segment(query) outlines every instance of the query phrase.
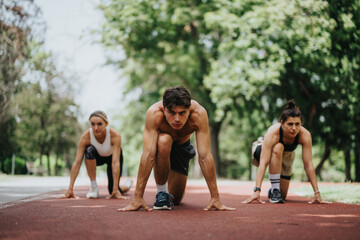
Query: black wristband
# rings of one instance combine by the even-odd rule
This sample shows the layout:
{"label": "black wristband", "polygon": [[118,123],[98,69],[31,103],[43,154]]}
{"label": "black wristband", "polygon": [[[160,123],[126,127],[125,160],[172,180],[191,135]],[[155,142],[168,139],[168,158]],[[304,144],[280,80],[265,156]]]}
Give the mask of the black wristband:
{"label": "black wristband", "polygon": [[255,192],[258,191],[260,192],[261,190],[262,189],[258,187],[254,187],[253,191]]}

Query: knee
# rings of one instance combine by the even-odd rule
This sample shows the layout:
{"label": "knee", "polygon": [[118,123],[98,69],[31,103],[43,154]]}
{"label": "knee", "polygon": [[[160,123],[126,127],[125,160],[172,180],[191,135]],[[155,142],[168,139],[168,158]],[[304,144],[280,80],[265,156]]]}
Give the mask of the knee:
{"label": "knee", "polygon": [[167,134],[163,134],[159,135],[157,146],[157,153],[160,155],[166,155],[166,156],[170,154],[171,148],[173,141],[171,136]]}
{"label": "knee", "polygon": [[283,144],[279,143],[278,143],[276,144],[275,144],[272,150],[272,153],[275,157],[280,159],[281,158],[284,151],[284,147]]}
{"label": "knee", "polygon": [[91,145],[90,145],[86,147],[84,154],[86,159],[89,160],[94,160],[96,157],[97,151],[95,147]]}

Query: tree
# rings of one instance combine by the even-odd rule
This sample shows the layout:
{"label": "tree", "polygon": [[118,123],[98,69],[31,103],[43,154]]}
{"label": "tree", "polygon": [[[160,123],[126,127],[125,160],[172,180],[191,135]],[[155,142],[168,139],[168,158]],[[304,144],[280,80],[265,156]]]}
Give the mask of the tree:
{"label": "tree", "polygon": [[72,147],[76,146],[75,141],[78,134],[79,125],[77,121],[78,111],[78,107],[74,102],[72,95],[72,89],[62,74],[56,70],[51,54],[42,50],[41,46],[33,47],[33,53],[29,67],[32,82],[28,82],[16,97],[17,107],[17,117],[19,120],[17,130],[16,128],[18,142],[24,155],[31,159],[40,158],[40,163],[42,166],[42,157],[44,154],[47,158],[47,165],[48,175],[51,175],[50,156],[53,152],[56,157],[56,165],[55,170],[58,174],[58,159],[60,154],[64,154]]}
{"label": "tree", "polygon": [[41,26],[41,23],[37,22],[37,17],[39,13],[39,9],[32,0],[14,1],[16,0],[0,0],[0,130],[0,161],[1,171],[5,172],[4,165],[5,159],[10,157],[16,150],[15,141],[13,138],[16,122],[14,117],[12,101],[14,95],[21,85],[21,80],[24,63],[28,60],[29,45],[34,35],[33,25]]}
{"label": "tree", "polygon": [[216,117],[215,113],[216,107],[210,96],[210,91],[204,85],[204,80],[210,70],[210,62],[218,56],[217,48],[221,41],[221,33],[207,28],[204,17],[206,13],[218,10],[217,1],[170,1],[152,0],[146,1],[111,0],[102,2],[99,8],[103,11],[106,21],[101,30],[102,38],[102,44],[109,49],[119,51],[123,49],[125,56],[122,60],[112,53],[109,62],[117,65],[124,70],[124,74],[129,78],[127,92],[139,88],[143,91],[140,97],[150,101],[141,101],[148,105],[158,100],[167,86],[182,85],[191,91],[192,97],[205,107],[209,116],[211,148],[214,158],[217,171],[222,167],[218,150],[218,138],[221,126],[225,116]]}

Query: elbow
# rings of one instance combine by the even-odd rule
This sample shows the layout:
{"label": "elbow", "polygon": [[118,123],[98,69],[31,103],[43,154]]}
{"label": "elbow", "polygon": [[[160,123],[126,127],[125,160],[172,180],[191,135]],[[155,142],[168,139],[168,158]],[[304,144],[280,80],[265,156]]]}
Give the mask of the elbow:
{"label": "elbow", "polygon": [[314,172],[315,170],[313,164],[312,163],[310,164],[305,164],[304,167],[305,172],[310,173],[310,172]]}
{"label": "elbow", "polygon": [[209,162],[210,161],[214,162],[213,161],[213,159],[208,155],[201,156],[201,154],[198,159],[200,166],[202,166]]}

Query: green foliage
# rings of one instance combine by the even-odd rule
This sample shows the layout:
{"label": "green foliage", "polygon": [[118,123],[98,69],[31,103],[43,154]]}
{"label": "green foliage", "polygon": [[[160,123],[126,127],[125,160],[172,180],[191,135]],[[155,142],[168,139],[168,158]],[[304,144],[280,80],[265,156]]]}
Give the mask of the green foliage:
{"label": "green foliage", "polygon": [[[314,157],[316,163],[322,156],[322,145],[327,144],[333,149],[343,151],[350,148],[357,152],[355,139],[359,139],[360,114],[358,106],[359,92],[360,32],[360,1],[291,0],[287,1],[275,0],[224,0],[192,1],[150,0],[146,1],[110,0],[103,0],[100,6],[106,20],[101,30],[102,44],[112,50],[123,51],[126,57],[118,58],[115,54],[110,54],[109,63],[118,65],[128,79],[126,94],[139,96],[139,103],[131,102],[130,107],[136,106],[136,110],[127,112],[121,118],[131,118],[130,122],[125,121],[122,132],[130,143],[132,151],[141,151],[138,141],[141,141],[140,133],[133,131],[143,126],[139,120],[150,103],[159,100],[162,92],[168,86],[181,84],[190,89],[194,98],[204,105],[208,112],[212,126],[220,125],[219,147],[222,160],[218,170],[219,174],[238,178],[251,173],[250,153],[251,142],[263,134],[270,125],[277,120],[282,108],[288,99],[294,99],[301,108],[305,118],[304,125],[312,133],[314,145],[320,146]],[[337,174],[342,156],[329,165]],[[301,172],[299,178],[304,178]]]}
{"label": "green foliage", "polygon": [[[21,152],[28,159],[35,159],[40,156],[40,163],[42,166],[42,156],[45,155],[49,158],[52,153],[59,157],[75,148],[78,134],[80,127],[77,121],[77,117],[79,114],[78,106],[74,103],[71,87],[64,76],[56,70],[51,54],[42,50],[40,46],[34,44],[31,61],[29,63],[29,78],[31,78],[31,82],[27,82],[22,89],[16,96],[18,124],[16,130],[16,138],[19,146],[21,146]],[[49,159],[48,161],[47,168],[49,176],[50,174],[51,164]],[[57,170],[59,170],[60,165],[58,165]]]}
{"label": "green foliage", "polygon": [[[19,157],[15,157],[15,174],[26,174],[27,172],[26,165],[26,161],[23,159]],[[12,172],[12,157],[10,158],[5,159],[4,164],[4,173],[9,174],[13,173]]]}
{"label": "green foliage", "polygon": [[14,115],[13,96],[18,91],[22,84],[22,79],[24,67],[29,57],[28,53],[30,48],[30,43],[35,34],[33,27],[36,25],[40,28],[40,24],[37,19],[39,9],[33,1],[29,0],[18,1],[14,0],[0,0],[0,170],[5,172],[4,165],[5,158],[11,157],[12,154],[17,151],[16,142],[13,137],[16,123]]}

